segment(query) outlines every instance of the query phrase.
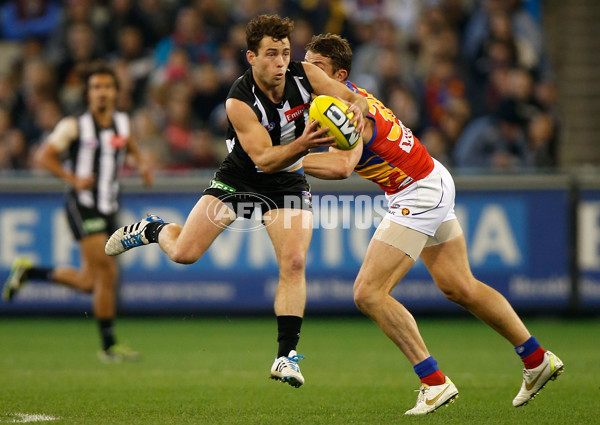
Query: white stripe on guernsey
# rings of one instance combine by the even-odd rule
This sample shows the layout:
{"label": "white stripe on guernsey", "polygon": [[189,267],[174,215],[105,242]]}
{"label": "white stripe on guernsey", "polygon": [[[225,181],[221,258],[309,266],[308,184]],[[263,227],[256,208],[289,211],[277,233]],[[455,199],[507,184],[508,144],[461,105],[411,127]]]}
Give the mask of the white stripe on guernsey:
{"label": "white stripe on guernsey", "polygon": [[301,77],[295,76],[293,77],[300,92],[304,103],[308,103],[309,102],[311,98],[311,94],[307,91],[301,83],[300,80],[304,78]]}
{"label": "white stripe on guernsey", "polygon": [[[79,148],[76,161],[75,175],[78,177],[87,177],[93,174],[95,150],[98,142],[96,138],[94,121],[91,114],[88,112],[79,117],[80,139]],[[94,205],[93,193],[89,190],[82,190],[77,192],[78,202],[87,207],[92,208]]]}
{"label": "white stripe on guernsey", "polygon": [[60,419],[59,417],[54,417],[49,415],[41,414],[32,414],[18,413],[8,414],[14,418],[10,423],[26,423],[35,422],[52,421]]}
{"label": "white stripe on guernsey", "polygon": [[99,133],[100,145],[101,145],[99,163],[98,175],[97,177],[98,203],[97,207],[99,211],[105,214],[108,214],[112,212],[112,205],[113,201],[112,190],[112,177],[115,170],[115,162],[114,160],[115,150],[111,143],[112,138],[116,135],[112,128],[101,129]]}
{"label": "white stripe on guernsey", "polygon": [[[280,136],[280,144],[285,145],[294,141],[295,140],[296,120],[294,120],[288,123],[284,112],[290,109],[289,101],[286,101],[283,108],[278,109],[280,120],[281,131]],[[295,167],[302,162],[302,158],[301,158],[291,165],[281,170],[282,171],[287,171]]]}
{"label": "white stripe on guernsey", "polygon": [[[114,177],[123,164],[125,159],[125,149],[122,148],[115,159],[115,149],[111,143],[112,138],[115,136],[115,131],[111,128],[109,129],[103,129],[100,133],[101,147],[102,145],[98,174],[98,210],[105,214],[109,214],[116,211],[118,207],[117,195],[119,188],[118,180]],[[116,133],[126,138],[130,136],[130,122],[126,113],[116,111],[113,115],[113,121],[116,129]]]}
{"label": "white stripe on guernsey", "polygon": [[260,111],[262,116],[261,119],[261,124],[266,128],[269,124],[268,119],[266,111],[263,106],[255,92],[255,87],[253,84],[252,89],[252,91],[254,95],[255,99],[255,103],[254,104],[258,107]]}
{"label": "white stripe on guernsey", "polygon": [[[128,138],[131,136],[130,119],[126,113],[122,112],[115,112],[115,124],[116,130],[118,134]],[[121,150],[117,158],[117,169],[120,170],[123,166],[125,162],[127,149],[126,148]],[[113,187],[115,196],[114,203],[114,210],[116,211],[118,207],[116,194],[117,196],[119,189],[119,185],[118,178],[115,178],[113,182]]]}

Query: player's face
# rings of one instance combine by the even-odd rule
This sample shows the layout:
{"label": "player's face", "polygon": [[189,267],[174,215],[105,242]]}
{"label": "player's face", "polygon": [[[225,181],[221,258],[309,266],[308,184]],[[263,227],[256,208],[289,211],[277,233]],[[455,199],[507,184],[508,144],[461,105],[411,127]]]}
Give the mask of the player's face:
{"label": "player's face", "polygon": [[308,50],[305,55],[305,61],[314,65],[321,69],[331,78],[341,82],[343,78],[340,74],[339,70],[335,72],[331,58],[327,57],[315,52]]}
{"label": "player's face", "polygon": [[278,86],[285,83],[285,76],[290,60],[290,43],[288,38],[280,40],[274,40],[272,37],[264,36],[260,43],[257,53],[249,52],[248,58],[249,62],[253,68],[255,78],[258,78],[261,82],[269,87]]}
{"label": "player's face", "polygon": [[88,91],[88,98],[90,110],[102,112],[108,109],[113,109],[114,107],[117,94],[117,89],[112,75],[108,74],[95,74],[90,77]]}

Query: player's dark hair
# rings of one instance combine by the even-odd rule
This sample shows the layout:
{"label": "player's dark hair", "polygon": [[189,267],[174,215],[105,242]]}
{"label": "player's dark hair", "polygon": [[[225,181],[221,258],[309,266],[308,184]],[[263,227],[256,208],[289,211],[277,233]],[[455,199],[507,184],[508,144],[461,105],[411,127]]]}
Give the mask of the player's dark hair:
{"label": "player's dark hair", "polygon": [[107,75],[111,76],[118,92],[119,88],[119,82],[115,72],[110,66],[104,63],[98,63],[89,68],[85,74],[85,88],[84,92],[86,100],[87,101],[88,94],[89,90],[89,86],[91,78],[95,75]]}
{"label": "player's dark hair", "polygon": [[341,69],[345,70],[350,74],[352,63],[352,58],[353,54],[348,41],[339,35],[328,33],[313,36],[310,42],[306,45],[305,50],[310,51],[331,59],[333,67],[333,71],[335,72]]}
{"label": "player's dark hair", "polygon": [[294,27],[294,22],[288,18],[282,18],[277,15],[260,15],[250,21],[246,28],[246,35],[247,49],[255,53],[258,52],[259,45],[264,36],[268,36],[277,41],[287,38],[289,39]]}

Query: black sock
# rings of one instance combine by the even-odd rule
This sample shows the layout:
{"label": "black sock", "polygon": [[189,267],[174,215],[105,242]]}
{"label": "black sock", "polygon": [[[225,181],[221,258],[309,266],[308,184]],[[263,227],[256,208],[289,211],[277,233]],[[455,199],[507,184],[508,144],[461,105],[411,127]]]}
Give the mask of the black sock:
{"label": "black sock", "polygon": [[299,340],[301,326],[302,324],[302,317],[294,316],[277,316],[278,330],[278,338],[277,340],[279,344],[277,357],[288,356],[291,350],[295,350]]}
{"label": "black sock", "polygon": [[160,232],[168,223],[149,222],[151,223],[148,223],[145,229],[145,237],[147,238],[150,243],[157,243],[158,241],[158,236]]}
{"label": "black sock", "polygon": [[39,267],[32,267],[26,271],[25,275],[27,279],[51,282],[52,280],[53,268]]}
{"label": "black sock", "polygon": [[113,328],[113,319],[98,319],[98,321],[102,342],[103,349],[106,350],[110,347],[115,344],[115,340]]}

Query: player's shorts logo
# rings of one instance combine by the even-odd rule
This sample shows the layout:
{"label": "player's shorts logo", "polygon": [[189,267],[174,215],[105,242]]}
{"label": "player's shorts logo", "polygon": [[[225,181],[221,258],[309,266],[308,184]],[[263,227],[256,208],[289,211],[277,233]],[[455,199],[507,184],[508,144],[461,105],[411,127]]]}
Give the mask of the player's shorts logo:
{"label": "player's shorts logo", "polygon": [[406,216],[410,214],[410,210],[407,208],[402,208],[401,212],[403,216]]}

